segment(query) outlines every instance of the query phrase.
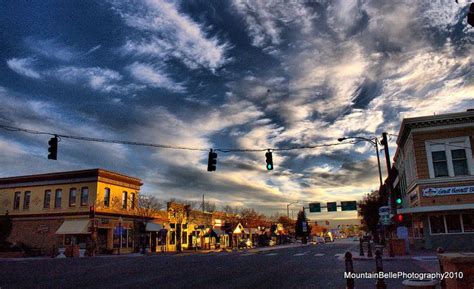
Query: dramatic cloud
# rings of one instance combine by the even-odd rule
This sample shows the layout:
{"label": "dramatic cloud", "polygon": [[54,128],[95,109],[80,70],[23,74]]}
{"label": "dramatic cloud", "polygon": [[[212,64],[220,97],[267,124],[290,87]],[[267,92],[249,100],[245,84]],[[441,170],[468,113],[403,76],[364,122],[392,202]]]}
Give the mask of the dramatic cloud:
{"label": "dramatic cloud", "polygon": [[[463,111],[474,106],[474,29],[466,24],[467,1],[415,1],[345,0],[323,1],[215,1],[207,3],[190,1],[146,0],[142,1],[115,1],[79,8],[66,19],[59,11],[72,9],[68,2],[54,4],[62,9],[51,11],[30,10],[28,16],[38,20],[38,26],[2,10],[0,16],[6,19],[5,40],[0,43],[1,70],[0,91],[0,122],[26,128],[88,136],[186,147],[193,150],[176,150],[82,142],[67,140],[61,141],[61,158],[53,164],[45,159],[47,137],[4,131],[0,138],[0,147],[11,146],[0,155],[2,174],[9,175],[95,167],[101,167],[143,178],[143,191],[165,199],[174,198],[198,201],[203,195],[220,205],[252,207],[267,213],[286,212],[286,204],[295,201],[300,203],[354,200],[377,188],[379,183],[374,147],[368,142],[340,143],[336,139],[346,136],[380,137],[382,132],[397,133],[403,117]],[[315,145],[313,149],[273,151],[274,171],[265,171],[265,150],[269,148],[290,148]],[[217,172],[206,172],[208,151],[218,148]],[[227,152],[227,148],[261,150],[249,152]],[[390,153],[395,153],[395,141],[389,141]],[[336,216],[322,213],[311,218]],[[82,15],[94,14],[94,22]]]}
{"label": "dramatic cloud", "polygon": [[123,49],[133,53],[148,55],[156,57],[162,60],[173,58],[180,60],[187,66],[192,69],[203,67],[213,71],[221,66],[229,60],[225,56],[226,51],[229,47],[227,43],[219,41],[217,37],[207,37],[204,26],[197,23],[185,14],[179,12],[175,4],[167,1],[153,0],[148,0],[143,2],[112,1],[114,8],[122,17],[127,25],[143,32],[135,39],[128,41]]}
{"label": "dramatic cloud", "polygon": [[163,88],[173,91],[178,92],[184,92],[185,88],[179,83],[175,83],[168,75],[159,68],[146,64],[136,62],[127,67],[130,73],[134,78],[140,82],[148,85],[152,87]]}
{"label": "dramatic cloud", "polygon": [[14,58],[7,60],[7,63],[8,67],[17,73],[31,78],[40,79],[41,77],[40,73],[34,70],[33,66],[35,61],[31,58]]}

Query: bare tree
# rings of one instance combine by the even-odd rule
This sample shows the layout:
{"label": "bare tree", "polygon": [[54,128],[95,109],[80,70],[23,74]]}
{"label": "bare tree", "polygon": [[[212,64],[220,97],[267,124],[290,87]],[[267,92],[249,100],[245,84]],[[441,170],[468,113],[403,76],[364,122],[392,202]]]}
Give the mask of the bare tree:
{"label": "bare tree", "polygon": [[[154,196],[145,194],[144,195],[143,193],[138,195],[137,202],[135,206],[134,211],[135,215],[144,219],[148,219],[153,217],[159,213],[164,207],[163,203],[159,201],[159,199]],[[135,200],[131,200],[132,203]]]}
{"label": "bare tree", "polygon": [[222,208],[222,209],[226,214],[231,215],[238,215],[240,211],[240,209],[236,207],[233,207],[229,205],[227,205]]}
{"label": "bare tree", "polygon": [[208,212],[212,213],[216,211],[217,209],[217,207],[215,203],[208,201],[204,201],[206,202],[202,202],[200,206],[201,210],[205,211],[203,212]]}

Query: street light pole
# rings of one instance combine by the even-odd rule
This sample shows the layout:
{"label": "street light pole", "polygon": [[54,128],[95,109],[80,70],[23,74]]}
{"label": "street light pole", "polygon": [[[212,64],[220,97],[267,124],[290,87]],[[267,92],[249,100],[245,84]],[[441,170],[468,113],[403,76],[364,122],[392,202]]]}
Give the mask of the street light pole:
{"label": "street light pole", "polygon": [[362,140],[370,143],[375,147],[377,159],[378,168],[380,185],[381,187],[383,183],[382,178],[381,168],[380,161],[378,146],[378,141],[376,137],[372,139],[367,138],[358,136],[351,136],[349,137],[343,137],[338,139],[339,142],[341,142],[348,139],[353,139]]}
{"label": "street light pole", "polygon": [[289,211],[289,207],[293,204],[295,204],[299,202],[297,201],[293,202],[292,202],[288,204],[287,205],[287,217],[290,218]]}

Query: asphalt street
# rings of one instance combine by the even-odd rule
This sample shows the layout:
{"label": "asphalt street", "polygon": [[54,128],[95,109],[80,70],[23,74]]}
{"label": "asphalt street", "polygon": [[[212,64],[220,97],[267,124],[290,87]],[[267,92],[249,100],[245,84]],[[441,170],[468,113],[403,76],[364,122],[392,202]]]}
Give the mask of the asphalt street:
{"label": "asphalt street", "polygon": [[[336,258],[335,254],[342,253],[351,248],[355,250],[356,244],[337,243],[323,244],[256,252],[247,251],[200,254],[171,254],[151,256],[136,256],[130,257],[120,256],[88,258],[49,259],[13,261],[0,260],[0,288],[137,288],[339,288],[345,288],[344,269],[344,262]],[[426,272],[420,265],[420,261],[408,260],[384,261],[384,271]],[[375,272],[375,261],[354,261],[354,272]],[[356,279],[356,288],[375,288],[375,279]],[[402,288],[400,279],[386,280],[387,288]]]}

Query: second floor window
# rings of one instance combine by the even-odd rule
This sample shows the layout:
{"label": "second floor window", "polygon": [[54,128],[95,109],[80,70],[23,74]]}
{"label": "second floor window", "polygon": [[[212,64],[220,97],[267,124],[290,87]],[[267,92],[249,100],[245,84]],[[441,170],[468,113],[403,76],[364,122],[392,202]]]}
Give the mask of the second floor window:
{"label": "second floor window", "polygon": [[441,177],[448,176],[448,166],[447,162],[446,153],[445,151],[434,151],[436,152],[432,152],[432,156],[434,172],[435,177]]}
{"label": "second floor window", "polygon": [[74,207],[76,204],[77,191],[76,188],[71,188],[69,194],[69,207]]}
{"label": "second floor window", "polygon": [[30,191],[26,191],[24,195],[23,209],[29,209],[30,201],[31,193]]}
{"label": "second floor window", "polygon": [[51,196],[51,192],[50,190],[46,190],[44,196],[44,208],[50,208]]}
{"label": "second floor window", "polygon": [[134,209],[135,207],[135,193],[131,193],[130,195],[131,209]]}
{"label": "second floor window", "polygon": [[462,175],[468,175],[468,169],[466,153],[464,149],[453,149],[455,150],[451,150],[451,153],[453,165],[454,174],[455,176]]}
{"label": "second floor window", "polygon": [[128,194],[125,190],[122,194],[122,207],[123,209],[127,209],[127,196]]}
{"label": "second floor window", "polygon": [[20,206],[20,204],[21,192],[15,192],[14,199],[14,204],[13,208],[14,210],[18,210]]}
{"label": "second floor window", "polygon": [[81,206],[87,206],[88,204],[88,198],[89,194],[88,187],[83,187],[81,190]]}
{"label": "second floor window", "polygon": [[110,188],[105,188],[104,191],[104,205],[105,207],[109,207],[110,205]]}
{"label": "second floor window", "polygon": [[55,202],[54,207],[57,208],[61,208],[62,195],[62,191],[61,189],[57,189],[55,192]]}

